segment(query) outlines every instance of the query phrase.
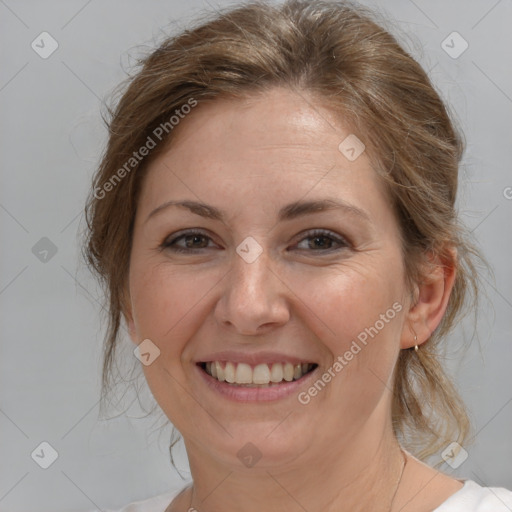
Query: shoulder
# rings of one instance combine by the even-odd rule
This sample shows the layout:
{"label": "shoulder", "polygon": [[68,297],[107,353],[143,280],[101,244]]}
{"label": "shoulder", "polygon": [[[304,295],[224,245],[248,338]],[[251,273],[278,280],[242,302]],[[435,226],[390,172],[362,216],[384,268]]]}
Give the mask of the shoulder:
{"label": "shoulder", "polygon": [[[119,509],[101,509],[105,512],[164,512],[172,501],[183,489],[178,489],[154,496],[150,498],[132,502]],[[98,512],[97,510],[89,512]]]}
{"label": "shoulder", "polygon": [[472,480],[465,480],[463,487],[449,498],[440,506],[432,512],[510,512],[512,509],[512,491],[499,487],[483,487]]}

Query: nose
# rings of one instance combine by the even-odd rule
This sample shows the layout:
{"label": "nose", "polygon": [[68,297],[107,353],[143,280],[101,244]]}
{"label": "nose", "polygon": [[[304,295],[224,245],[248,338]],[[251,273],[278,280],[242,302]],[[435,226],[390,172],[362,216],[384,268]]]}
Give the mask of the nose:
{"label": "nose", "polygon": [[264,250],[256,259],[250,263],[244,260],[238,253],[234,254],[231,270],[223,281],[224,285],[222,295],[216,305],[215,316],[224,328],[229,328],[238,334],[249,335],[257,335],[286,324],[290,317],[287,295],[289,289],[268,256],[268,252]]}

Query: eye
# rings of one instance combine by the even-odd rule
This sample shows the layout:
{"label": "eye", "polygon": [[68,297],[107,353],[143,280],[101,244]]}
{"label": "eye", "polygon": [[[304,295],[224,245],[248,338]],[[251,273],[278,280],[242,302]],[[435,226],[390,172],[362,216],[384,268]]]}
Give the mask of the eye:
{"label": "eye", "polygon": [[[200,231],[194,230],[189,230],[171,238],[169,237],[164,240],[160,246],[162,250],[166,249],[180,253],[187,253],[194,252],[201,249],[207,248],[208,242],[212,238]],[[185,246],[183,247],[176,244],[183,239]]]}
{"label": "eye", "polygon": [[[350,243],[340,236],[328,230],[316,229],[305,233],[305,237],[301,238],[296,246],[301,250],[311,250],[315,252],[329,252],[344,248],[350,247]],[[177,253],[193,253],[208,248],[211,237],[201,231],[195,230],[189,230],[166,238],[159,247],[162,250],[170,250]],[[306,241],[307,247],[298,247]],[[337,244],[339,247],[332,247]],[[182,245],[177,244],[182,241]],[[307,243],[309,240],[313,243]]]}
{"label": "eye", "polygon": [[[297,245],[297,247],[306,240],[306,247],[299,248],[302,250],[306,250],[310,249],[316,252],[320,251],[325,252],[337,250],[332,244],[338,244],[338,249],[343,248],[349,247],[350,245],[343,237],[339,236],[328,230],[316,229],[306,233],[306,236],[301,239]],[[308,243],[308,241],[312,241],[312,243]]]}

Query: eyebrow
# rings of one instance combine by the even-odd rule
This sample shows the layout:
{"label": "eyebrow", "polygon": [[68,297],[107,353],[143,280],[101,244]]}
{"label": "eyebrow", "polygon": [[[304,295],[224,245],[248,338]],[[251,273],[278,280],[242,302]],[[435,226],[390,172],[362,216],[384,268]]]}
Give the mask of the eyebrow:
{"label": "eyebrow", "polygon": [[[339,199],[324,198],[324,199],[305,201],[297,201],[289,204],[281,208],[278,214],[278,221],[289,221],[308,214],[336,209],[341,210],[350,215],[358,217],[372,225],[369,214],[365,211],[356,206]],[[199,202],[190,200],[176,201],[171,200],[164,203],[151,211],[145,222],[164,210],[172,206],[188,210],[197,215],[207,218],[224,222],[226,217],[225,213],[221,210],[214,206]]]}

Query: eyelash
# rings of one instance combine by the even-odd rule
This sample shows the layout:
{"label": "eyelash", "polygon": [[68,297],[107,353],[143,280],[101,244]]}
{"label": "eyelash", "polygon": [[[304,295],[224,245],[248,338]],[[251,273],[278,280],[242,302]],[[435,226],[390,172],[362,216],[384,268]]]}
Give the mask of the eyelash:
{"label": "eyelash", "polygon": [[[211,240],[211,237],[201,231],[195,230],[188,230],[169,240],[168,236],[159,247],[162,250],[170,250],[176,253],[192,253],[192,254],[207,248],[199,248],[195,249],[191,248],[184,248],[173,245],[180,239],[191,236],[201,236]],[[330,239],[334,242],[343,246],[337,249],[328,249],[324,251],[320,250],[311,250],[314,252],[331,252],[345,248],[349,248],[351,245],[346,239],[328,230],[320,229],[315,229],[306,232],[303,237],[297,243],[301,242],[308,239],[321,237]]]}

